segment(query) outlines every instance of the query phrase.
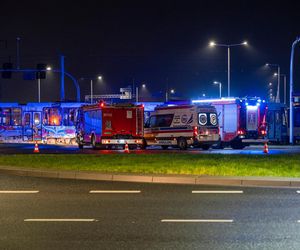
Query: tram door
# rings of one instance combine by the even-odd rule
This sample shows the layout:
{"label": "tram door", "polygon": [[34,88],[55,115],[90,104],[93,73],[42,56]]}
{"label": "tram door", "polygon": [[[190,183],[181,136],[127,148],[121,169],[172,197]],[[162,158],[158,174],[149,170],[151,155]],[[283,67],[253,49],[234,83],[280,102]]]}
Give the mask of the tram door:
{"label": "tram door", "polygon": [[31,141],[42,140],[42,135],[41,116],[41,112],[35,111],[25,111],[23,115],[23,140],[26,141]]}

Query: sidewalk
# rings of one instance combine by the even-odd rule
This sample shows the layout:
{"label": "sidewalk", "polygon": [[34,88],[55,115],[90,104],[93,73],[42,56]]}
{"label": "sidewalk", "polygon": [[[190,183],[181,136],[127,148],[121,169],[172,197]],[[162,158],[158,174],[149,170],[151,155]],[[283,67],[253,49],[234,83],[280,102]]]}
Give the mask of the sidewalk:
{"label": "sidewalk", "polygon": [[267,177],[228,177],[206,176],[197,176],[175,175],[142,175],[134,174],[112,173],[101,173],[93,171],[67,171],[43,170],[8,167],[0,166],[0,174],[8,174],[20,176],[40,177],[65,179],[84,180],[114,181],[130,182],[149,183],[181,184],[204,185],[236,186],[257,187],[300,187],[300,178],[289,178]]}

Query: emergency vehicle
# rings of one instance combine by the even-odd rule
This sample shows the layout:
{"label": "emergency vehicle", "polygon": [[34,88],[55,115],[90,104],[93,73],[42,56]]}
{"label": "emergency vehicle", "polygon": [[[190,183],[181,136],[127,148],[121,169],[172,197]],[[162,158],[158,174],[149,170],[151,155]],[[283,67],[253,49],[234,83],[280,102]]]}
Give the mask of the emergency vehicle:
{"label": "emergency vehicle", "polygon": [[213,105],[216,108],[219,120],[220,132],[221,140],[219,146],[221,148],[228,146],[230,146],[234,149],[241,149],[251,144],[257,144],[267,142],[266,136],[267,134],[267,126],[266,117],[268,108],[265,102],[258,98],[223,98],[219,99],[213,99],[193,100],[192,103],[205,103]]}
{"label": "emergency vehicle", "polygon": [[216,110],[212,105],[182,105],[178,106],[172,105],[167,106],[157,106],[145,124],[144,137],[146,142],[146,146],[155,145],[161,146],[164,150],[170,146],[177,147],[183,150],[190,146],[200,147],[205,150],[209,149],[211,146],[219,141],[219,135],[218,120]]}
{"label": "emergency vehicle", "polygon": [[124,147],[126,143],[130,147],[143,146],[144,116],[144,109],[143,105],[123,104],[106,105],[102,101],[101,103],[90,105],[85,105],[80,108],[78,114],[78,119],[76,127],[76,137],[79,148],[83,148],[84,145],[91,145],[95,150],[98,146],[101,148],[111,148],[119,145]]}

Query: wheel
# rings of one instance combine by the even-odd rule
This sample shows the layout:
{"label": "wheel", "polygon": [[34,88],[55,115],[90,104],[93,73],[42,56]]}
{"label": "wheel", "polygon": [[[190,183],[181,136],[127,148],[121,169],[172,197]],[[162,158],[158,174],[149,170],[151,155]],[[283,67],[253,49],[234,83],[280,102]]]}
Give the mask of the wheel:
{"label": "wheel", "polygon": [[186,150],[187,148],[187,142],[185,138],[181,137],[180,136],[177,140],[177,144],[180,150]]}
{"label": "wheel", "polygon": [[206,145],[202,145],[201,148],[204,150],[209,150],[210,149],[210,145],[204,144]]}
{"label": "wheel", "polygon": [[91,143],[93,149],[97,149],[96,140],[95,136],[93,135],[92,134]]}
{"label": "wheel", "polygon": [[143,143],[140,145],[140,149],[142,149],[143,150],[147,148],[147,143],[145,139],[143,139]]}
{"label": "wheel", "polygon": [[241,142],[237,141],[239,142],[232,142],[231,144],[231,148],[234,149],[244,149],[246,145],[245,145]]}
{"label": "wheel", "polygon": [[167,150],[168,148],[168,146],[167,145],[163,145],[161,146],[163,150]]}
{"label": "wheel", "polygon": [[78,144],[78,148],[81,149],[83,149],[83,144]]}

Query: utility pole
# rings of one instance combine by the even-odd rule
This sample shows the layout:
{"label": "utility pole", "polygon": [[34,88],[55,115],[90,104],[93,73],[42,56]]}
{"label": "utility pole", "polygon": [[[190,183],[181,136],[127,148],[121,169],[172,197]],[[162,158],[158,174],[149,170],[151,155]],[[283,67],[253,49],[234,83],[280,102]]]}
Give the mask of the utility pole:
{"label": "utility pole", "polygon": [[289,143],[292,144],[293,144],[294,130],[293,132],[294,124],[294,119],[293,114],[294,116],[293,107],[293,74],[294,54],[294,50],[298,42],[299,44],[300,40],[300,37],[297,37],[295,41],[293,42],[291,50],[290,65],[290,132]]}
{"label": "utility pole", "polygon": [[20,42],[21,38],[19,37],[17,37],[16,40],[16,58],[17,56],[16,61],[16,67],[19,71],[20,67]]}
{"label": "utility pole", "polygon": [[62,54],[60,57],[61,75],[61,79],[60,94],[60,100],[62,103],[65,99],[65,84],[64,82],[65,78],[64,80],[65,74],[64,60],[64,56]]}

